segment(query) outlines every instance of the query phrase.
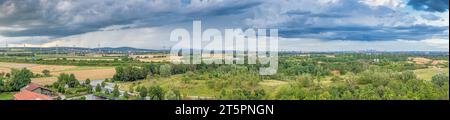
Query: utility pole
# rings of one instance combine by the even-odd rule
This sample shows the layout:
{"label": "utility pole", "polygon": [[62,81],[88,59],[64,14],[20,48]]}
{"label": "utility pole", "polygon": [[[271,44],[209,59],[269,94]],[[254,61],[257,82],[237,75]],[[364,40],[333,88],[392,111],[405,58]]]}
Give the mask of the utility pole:
{"label": "utility pole", "polygon": [[101,49],[100,48],[101,44],[99,43],[97,44],[98,54],[101,54]]}
{"label": "utility pole", "polygon": [[10,51],[9,50],[8,47],[8,43],[6,39],[5,40],[6,52]]}
{"label": "utility pole", "polygon": [[56,55],[59,53],[58,44],[56,44]]}
{"label": "utility pole", "polygon": [[39,47],[40,50],[38,51],[42,54],[43,53],[42,48],[42,44],[40,44]]}

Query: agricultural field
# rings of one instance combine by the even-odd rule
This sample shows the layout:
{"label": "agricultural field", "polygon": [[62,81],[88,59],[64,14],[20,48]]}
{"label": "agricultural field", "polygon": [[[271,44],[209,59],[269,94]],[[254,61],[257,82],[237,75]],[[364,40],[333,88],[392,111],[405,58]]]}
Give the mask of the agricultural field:
{"label": "agricultural field", "polygon": [[49,70],[51,75],[50,77],[44,77],[32,78],[32,82],[35,83],[42,85],[48,85],[53,83],[57,80],[57,76],[62,73],[73,74],[75,75],[77,79],[83,81],[89,78],[89,79],[94,80],[99,79],[112,78],[112,77],[115,73],[114,67],[91,66],[86,66],[54,65],[42,65],[36,64],[20,63],[16,63],[0,62],[0,73],[8,73],[13,69],[17,69],[26,68],[28,69],[35,74],[42,74],[43,69],[44,70]]}

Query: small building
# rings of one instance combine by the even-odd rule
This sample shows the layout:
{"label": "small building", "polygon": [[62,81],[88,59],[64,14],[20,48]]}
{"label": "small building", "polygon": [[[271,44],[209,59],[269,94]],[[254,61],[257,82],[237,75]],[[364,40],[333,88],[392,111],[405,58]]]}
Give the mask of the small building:
{"label": "small building", "polygon": [[14,96],[14,100],[53,100],[52,93],[53,93],[50,89],[31,83],[29,84],[20,90],[20,92],[16,93]]}

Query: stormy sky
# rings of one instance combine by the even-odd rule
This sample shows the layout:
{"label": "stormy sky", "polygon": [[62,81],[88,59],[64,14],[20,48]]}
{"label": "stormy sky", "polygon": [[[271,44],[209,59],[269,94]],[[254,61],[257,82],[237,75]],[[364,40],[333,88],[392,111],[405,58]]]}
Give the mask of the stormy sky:
{"label": "stormy sky", "polygon": [[278,28],[280,37],[279,50],[321,51],[346,50],[365,50],[369,49],[387,51],[448,51],[449,45],[449,0],[0,0],[0,47],[9,46],[48,47],[56,46],[99,47],[119,47],[126,46],[151,49],[160,49],[172,44],[169,40],[170,32],[177,28],[191,28],[193,20],[202,20],[202,28],[216,28],[220,29],[233,28]]}

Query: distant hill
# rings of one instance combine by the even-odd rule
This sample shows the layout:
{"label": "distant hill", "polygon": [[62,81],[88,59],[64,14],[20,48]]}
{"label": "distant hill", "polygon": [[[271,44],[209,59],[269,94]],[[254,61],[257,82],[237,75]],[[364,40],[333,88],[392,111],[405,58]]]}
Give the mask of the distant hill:
{"label": "distant hill", "polygon": [[96,50],[107,51],[120,51],[127,52],[125,51],[138,52],[136,51],[145,52],[159,51],[157,50],[148,49],[144,49],[129,47],[119,47],[115,48],[107,47],[104,47],[100,48],[92,48],[92,50]]}
{"label": "distant hill", "polygon": [[159,50],[148,49],[144,49],[129,47],[120,47],[114,48],[110,47],[94,48],[73,47],[72,47],[12,47],[8,48],[0,48],[0,51],[11,51],[9,52],[16,51],[24,51],[33,52],[52,53],[68,53],[72,52],[87,53],[93,52],[112,53],[120,53],[137,52],[139,53],[144,52],[158,52]]}

